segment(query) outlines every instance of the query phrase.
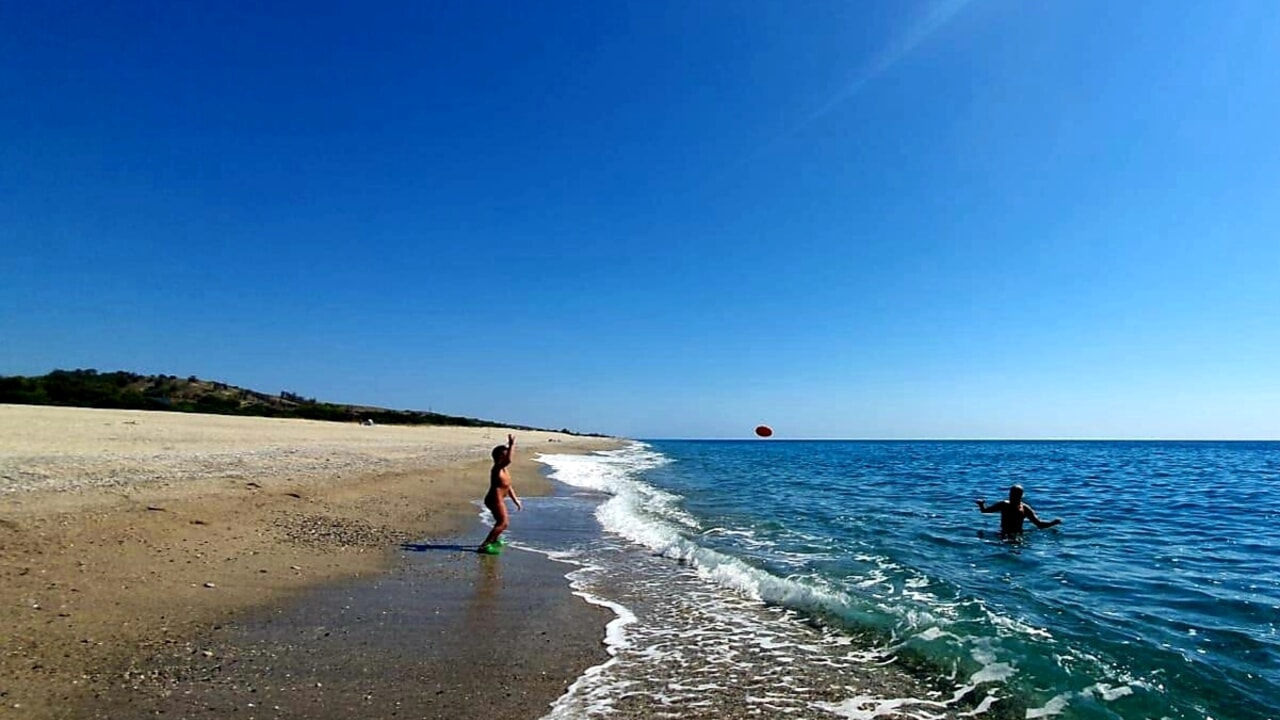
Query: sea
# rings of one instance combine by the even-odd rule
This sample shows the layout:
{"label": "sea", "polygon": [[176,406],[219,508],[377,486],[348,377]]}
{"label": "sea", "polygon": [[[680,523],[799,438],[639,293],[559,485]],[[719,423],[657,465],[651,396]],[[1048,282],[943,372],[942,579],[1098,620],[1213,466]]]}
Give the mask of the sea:
{"label": "sea", "polygon": [[[609,661],[587,671],[551,709],[547,718],[1146,718],[1240,720],[1280,720],[1280,443],[1186,442],[651,441],[588,455],[541,455],[557,493],[527,500],[527,510],[512,519],[513,544],[564,561],[575,593],[615,613],[605,632]],[[999,537],[999,515],[979,513],[975,499],[1002,500],[1015,482],[1042,519],[1063,519],[1048,531],[1030,528],[1019,540]]]}

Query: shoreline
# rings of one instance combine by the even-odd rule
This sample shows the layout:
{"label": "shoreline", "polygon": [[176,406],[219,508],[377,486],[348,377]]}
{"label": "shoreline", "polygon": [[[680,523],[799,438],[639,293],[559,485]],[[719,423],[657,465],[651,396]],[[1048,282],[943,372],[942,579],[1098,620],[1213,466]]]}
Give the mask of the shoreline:
{"label": "shoreline", "polygon": [[[310,421],[150,412],[0,405],[0,621],[11,629],[0,648],[0,713],[41,718],[84,716],[75,711],[136,694],[139,680],[122,672],[160,650],[182,650],[218,627],[295,602],[320,588],[395,574],[403,543],[479,532],[476,503],[486,486],[489,449],[507,432],[499,428],[369,427]],[[532,458],[537,453],[580,452],[617,447],[620,440],[518,431],[516,479],[521,495],[544,495],[552,486]],[[574,622],[597,618],[559,573],[556,607],[576,607]],[[439,588],[459,588],[475,578],[457,573],[441,578]],[[441,656],[437,664],[461,675],[463,668]],[[599,625],[596,651],[603,657],[603,622]],[[191,658],[205,658],[207,650],[191,649]],[[446,632],[466,633],[456,621]],[[562,678],[566,688],[577,676]]]}

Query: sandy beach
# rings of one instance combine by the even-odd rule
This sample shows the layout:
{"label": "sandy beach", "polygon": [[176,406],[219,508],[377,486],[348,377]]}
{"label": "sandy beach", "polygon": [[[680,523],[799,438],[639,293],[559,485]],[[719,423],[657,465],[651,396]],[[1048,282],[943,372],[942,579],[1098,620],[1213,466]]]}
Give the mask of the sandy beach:
{"label": "sandy beach", "polygon": [[[242,717],[349,717],[358,711],[372,717],[538,717],[581,671],[602,659],[603,612],[572,596],[557,564],[521,551],[482,560],[466,544],[480,538],[476,502],[486,487],[489,448],[505,439],[505,429],[347,425],[296,420],[0,405],[0,620],[7,628],[0,651],[0,717],[46,718],[151,716],[218,717],[235,708]],[[519,431],[514,483],[523,495],[539,495],[550,488],[533,455],[616,447],[618,440]],[[476,673],[475,666],[506,659],[502,674]],[[399,611],[383,609],[356,617],[349,608],[381,606],[387,598]]]}

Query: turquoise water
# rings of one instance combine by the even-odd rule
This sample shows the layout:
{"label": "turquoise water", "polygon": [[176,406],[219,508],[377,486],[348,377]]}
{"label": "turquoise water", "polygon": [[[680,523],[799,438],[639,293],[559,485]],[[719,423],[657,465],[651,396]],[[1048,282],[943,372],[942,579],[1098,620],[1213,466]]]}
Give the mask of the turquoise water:
{"label": "turquoise water", "polygon": [[[552,716],[669,716],[906,717],[1221,718],[1280,718],[1280,443],[1050,442],[726,442],[653,441],[613,453],[543,458],[570,491],[546,509],[552,525],[575,529],[539,539],[547,549],[585,565],[573,578],[582,593],[614,607],[620,618],[609,631],[615,660],[585,678],[563,699]],[[1015,481],[1043,519],[1062,517],[1060,528],[1029,531],[1019,543],[997,538],[998,516],[978,513],[973,499],[1001,500]]]}

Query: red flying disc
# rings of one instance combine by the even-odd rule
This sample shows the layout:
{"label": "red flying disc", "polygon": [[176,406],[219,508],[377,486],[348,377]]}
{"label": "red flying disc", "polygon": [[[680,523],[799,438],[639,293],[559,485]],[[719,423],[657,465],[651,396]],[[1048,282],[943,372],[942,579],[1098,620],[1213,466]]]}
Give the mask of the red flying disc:
{"label": "red flying disc", "polygon": [[769,426],[765,425],[760,425],[755,428],[755,432],[758,436],[763,437],[769,437],[773,434],[773,430]]}

